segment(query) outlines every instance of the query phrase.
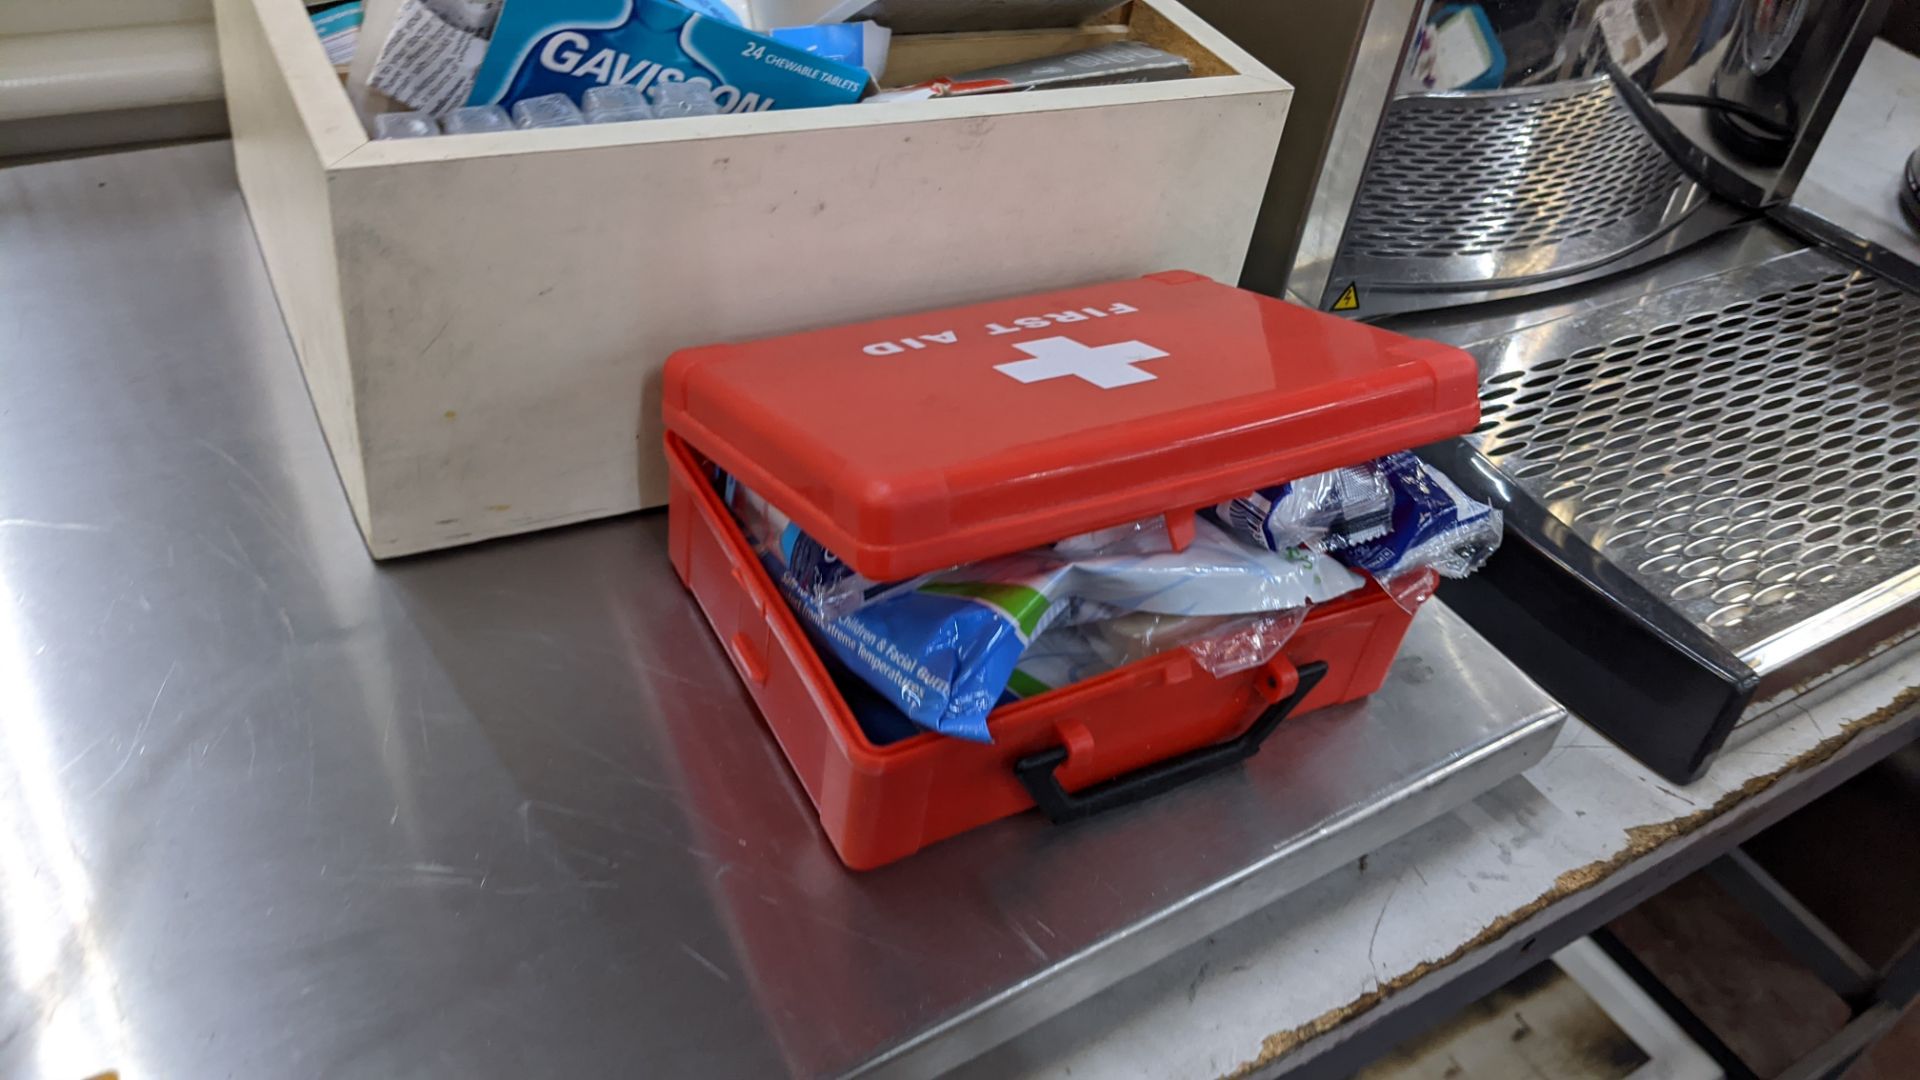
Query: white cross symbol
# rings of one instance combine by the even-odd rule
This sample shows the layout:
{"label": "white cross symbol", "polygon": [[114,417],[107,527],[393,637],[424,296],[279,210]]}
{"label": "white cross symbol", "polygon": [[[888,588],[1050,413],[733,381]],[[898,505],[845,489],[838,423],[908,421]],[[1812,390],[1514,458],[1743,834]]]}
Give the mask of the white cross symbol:
{"label": "white cross symbol", "polygon": [[1166,357],[1168,353],[1137,340],[1090,348],[1072,338],[1057,336],[1013,345],[1032,359],[994,365],[997,370],[1023,383],[1030,383],[1068,376],[1077,377],[1103,389],[1108,389],[1155,380],[1154,374],[1132,367],[1134,363]]}

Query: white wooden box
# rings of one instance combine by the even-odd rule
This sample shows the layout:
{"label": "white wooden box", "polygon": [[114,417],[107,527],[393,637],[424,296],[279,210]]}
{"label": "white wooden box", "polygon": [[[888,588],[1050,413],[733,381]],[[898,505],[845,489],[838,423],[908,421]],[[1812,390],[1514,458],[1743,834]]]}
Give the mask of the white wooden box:
{"label": "white wooden box", "polygon": [[297,0],[215,0],[239,177],[268,269],[352,508],[374,557],[402,555],[649,507],[666,500],[658,418],[658,369],[675,349],[1179,267],[1237,281],[1284,122],[1292,88],[1172,0],[1135,0],[1113,27],[896,39],[889,86],[1130,36],[1188,56],[1199,77],[1162,83],[412,140],[370,142]]}

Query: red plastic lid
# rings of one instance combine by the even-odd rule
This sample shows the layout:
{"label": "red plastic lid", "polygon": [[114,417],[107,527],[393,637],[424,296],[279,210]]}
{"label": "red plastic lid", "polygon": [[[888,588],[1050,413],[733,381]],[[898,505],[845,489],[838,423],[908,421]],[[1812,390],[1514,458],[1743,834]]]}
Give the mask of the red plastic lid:
{"label": "red plastic lid", "polygon": [[1194,273],[1174,273],[749,342],[685,350],[670,358],[664,379],[665,426],[759,493],[861,573],[878,580],[898,579],[1169,511],[1197,508],[1264,486],[1466,432],[1478,422],[1477,367],[1467,354],[1219,284]]}

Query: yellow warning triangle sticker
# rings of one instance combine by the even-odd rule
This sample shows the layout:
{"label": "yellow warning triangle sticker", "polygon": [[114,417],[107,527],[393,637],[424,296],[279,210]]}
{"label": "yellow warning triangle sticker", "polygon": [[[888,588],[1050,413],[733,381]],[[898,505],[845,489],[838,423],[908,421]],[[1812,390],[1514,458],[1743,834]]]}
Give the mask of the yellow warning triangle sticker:
{"label": "yellow warning triangle sticker", "polygon": [[1331,310],[1336,311],[1345,311],[1357,309],[1359,305],[1356,283],[1349,283],[1333,304]]}

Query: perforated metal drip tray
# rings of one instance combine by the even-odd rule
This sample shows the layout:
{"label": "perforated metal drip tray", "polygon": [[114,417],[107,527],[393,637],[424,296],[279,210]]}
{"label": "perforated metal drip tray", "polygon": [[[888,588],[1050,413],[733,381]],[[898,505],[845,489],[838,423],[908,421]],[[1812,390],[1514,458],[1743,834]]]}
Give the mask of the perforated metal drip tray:
{"label": "perforated metal drip tray", "polygon": [[1390,102],[1329,279],[1332,292],[1357,282],[1363,308],[1376,290],[1420,292],[1552,278],[1610,262],[1668,230],[1700,204],[1700,190],[1643,128],[1607,78],[1603,76],[1543,86],[1404,96]]}
{"label": "perforated metal drip tray", "polygon": [[1468,439],[1441,453],[1487,495],[1507,505],[1515,563],[1494,574],[1463,606],[1485,634],[1514,642],[1523,664],[1574,708],[1661,770],[1684,778],[1697,772],[1749,702],[1830,672],[1920,616],[1920,298],[1811,249],[1468,347],[1481,360],[1484,421]]}

